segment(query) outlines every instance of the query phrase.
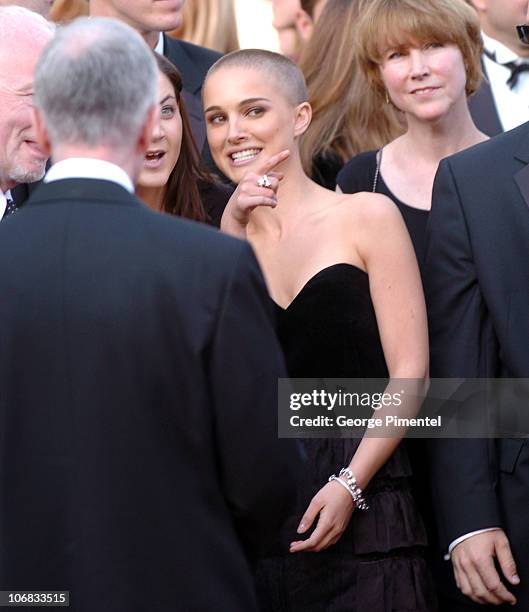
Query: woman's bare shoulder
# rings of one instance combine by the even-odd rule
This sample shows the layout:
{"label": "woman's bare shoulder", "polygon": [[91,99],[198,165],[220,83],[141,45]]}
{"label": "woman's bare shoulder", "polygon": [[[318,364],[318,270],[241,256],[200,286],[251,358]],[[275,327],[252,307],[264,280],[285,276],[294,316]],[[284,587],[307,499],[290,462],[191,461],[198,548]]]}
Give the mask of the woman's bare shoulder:
{"label": "woman's bare shoulder", "polygon": [[380,194],[368,192],[360,192],[353,194],[335,194],[339,199],[340,208],[344,216],[356,222],[362,222],[362,225],[377,226],[377,225],[398,224],[402,223],[402,218],[400,212],[394,202],[387,196]]}

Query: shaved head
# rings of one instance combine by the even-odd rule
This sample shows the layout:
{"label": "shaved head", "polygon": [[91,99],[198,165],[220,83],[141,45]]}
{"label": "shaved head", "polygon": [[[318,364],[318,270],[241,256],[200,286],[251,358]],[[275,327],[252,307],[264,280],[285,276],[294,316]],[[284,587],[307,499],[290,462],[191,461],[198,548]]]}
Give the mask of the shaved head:
{"label": "shaved head", "polygon": [[299,68],[289,59],[277,53],[258,49],[244,49],[227,54],[218,60],[209,70],[205,80],[204,87],[209,77],[222,68],[239,68],[263,71],[263,78],[276,84],[283,92],[288,101],[294,106],[308,101],[308,93],[303,75]]}

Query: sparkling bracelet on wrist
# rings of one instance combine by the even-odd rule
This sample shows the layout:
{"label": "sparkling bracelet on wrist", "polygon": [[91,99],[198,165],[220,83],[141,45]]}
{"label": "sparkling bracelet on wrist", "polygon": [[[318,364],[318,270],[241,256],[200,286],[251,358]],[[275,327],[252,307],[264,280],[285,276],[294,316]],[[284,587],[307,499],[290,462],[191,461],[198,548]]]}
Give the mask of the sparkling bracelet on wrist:
{"label": "sparkling bracelet on wrist", "polygon": [[348,486],[351,490],[356,504],[359,509],[364,510],[370,509],[366,501],[362,489],[358,485],[355,477],[353,473],[349,467],[345,467],[340,470],[339,477],[345,477]]}
{"label": "sparkling bracelet on wrist", "polygon": [[329,482],[334,481],[338,483],[346,489],[353,499],[353,502],[356,506],[356,503],[353,494],[351,490],[344,480],[343,480],[334,474],[330,476],[328,480]]}
{"label": "sparkling bracelet on wrist", "polygon": [[[349,467],[345,467],[340,470],[338,478],[334,473],[329,479],[329,481],[337,480],[341,484],[348,490],[352,497],[356,507],[361,510],[366,510],[370,508],[366,501],[362,490],[358,485],[355,477]],[[345,481],[342,479],[345,478]]]}

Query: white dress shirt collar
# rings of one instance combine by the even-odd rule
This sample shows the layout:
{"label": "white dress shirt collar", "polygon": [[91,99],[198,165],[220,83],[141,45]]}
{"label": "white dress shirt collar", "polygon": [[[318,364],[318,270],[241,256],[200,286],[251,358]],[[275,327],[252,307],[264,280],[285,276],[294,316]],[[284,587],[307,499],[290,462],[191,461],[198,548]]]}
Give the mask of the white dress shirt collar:
{"label": "white dress shirt collar", "polygon": [[44,178],[44,182],[48,183],[54,181],[66,179],[93,179],[110,181],[116,183],[124,188],[130,193],[134,193],[134,186],[131,179],[123,169],[116,165],[110,162],[98,159],[88,158],[70,158],[55,163],[50,169]]}
{"label": "white dress shirt collar", "polygon": [[490,37],[483,32],[482,33],[482,37],[485,49],[490,53],[495,55],[496,62],[500,64],[505,64],[509,62],[520,60],[520,58],[511,50],[502,43],[497,40]]}
{"label": "white dress shirt collar", "polygon": [[164,41],[163,34],[161,31],[159,34],[158,41],[154,49],[154,51],[160,55],[164,55]]}
{"label": "white dress shirt collar", "polygon": [[485,48],[492,54],[495,54],[495,62],[484,54],[483,61],[494,102],[503,130],[507,131],[529,121],[529,71],[519,74],[518,82],[512,89],[506,84],[512,72],[508,68],[502,65],[507,62],[521,63],[526,58],[520,58],[512,51],[498,41],[482,33]]}
{"label": "white dress shirt collar", "polygon": [[7,198],[11,199],[10,189],[4,193],[0,188],[0,219],[1,221],[5,213],[5,211],[7,207]]}
{"label": "white dress shirt collar", "polygon": [[3,217],[6,209],[7,203],[6,197],[2,190],[0,188],[0,221]]}

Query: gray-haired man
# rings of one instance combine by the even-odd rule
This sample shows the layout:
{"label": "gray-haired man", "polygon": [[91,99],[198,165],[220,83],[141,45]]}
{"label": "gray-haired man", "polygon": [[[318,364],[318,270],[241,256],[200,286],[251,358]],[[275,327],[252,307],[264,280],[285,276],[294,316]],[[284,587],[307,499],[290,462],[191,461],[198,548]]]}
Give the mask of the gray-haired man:
{"label": "gray-haired man", "polygon": [[9,191],[17,185],[39,180],[44,174],[46,156],[37,144],[31,118],[33,90],[33,79],[36,63],[44,47],[53,35],[53,26],[38,14],[17,6],[0,7],[0,220],[16,210],[16,202]]}
{"label": "gray-haired man", "polygon": [[251,247],[205,227],[151,211],[132,196],[133,181],[141,169],[154,122],[158,120],[155,60],[139,35],[118,20],[82,19],[60,30],[39,61],[36,78],[37,132],[42,149],[51,151],[54,164],[27,204],[0,227],[0,590],[70,591],[70,610],[77,612],[110,612],[200,610],[256,611],[257,607],[248,557],[269,541],[291,500],[299,460],[294,448],[277,440],[275,410],[278,377],[285,373],[281,354],[271,323],[270,302]]}

